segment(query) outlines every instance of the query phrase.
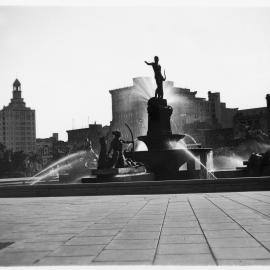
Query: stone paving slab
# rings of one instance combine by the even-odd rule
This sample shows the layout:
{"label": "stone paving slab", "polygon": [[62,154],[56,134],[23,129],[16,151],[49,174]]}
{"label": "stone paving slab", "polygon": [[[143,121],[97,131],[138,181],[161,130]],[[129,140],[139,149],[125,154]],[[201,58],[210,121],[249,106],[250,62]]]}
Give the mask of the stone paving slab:
{"label": "stone paving slab", "polygon": [[119,262],[128,261],[147,261],[152,262],[154,257],[155,251],[155,249],[149,249],[131,250],[127,250],[129,249],[123,250],[119,250],[115,249],[117,250],[105,250],[98,255],[95,259],[95,261],[121,261]]}
{"label": "stone paving slab", "polygon": [[0,199],[0,266],[59,265],[145,265],[270,265],[270,192],[211,193],[193,194],[129,195],[79,197],[5,198]]}
{"label": "stone paving slab", "polygon": [[156,257],[155,264],[162,265],[215,265],[215,262],[210,254],[200,254],[190,255],[184,254],[186,255],[181,254],[183,255],[159,255]]}
{"label": "stone paving slab", "polygon": [[171,255],[178,254],[208,254],[210,253],[208,245],[206,243],[202,244],[202,243],[193,244],[189,243],[190,244],[160,244],[158,248],[157,254],[167,254]]}
{"label": "stone paving slab", "polygon": [[215,248],[212,248],[214,254],[217,259],[270,259],[270,252],[262,247],[231,247],[227,248],[221,247],[223,248],[219,248],[213,247]]}
{"label": "stone paving slab", "polygon": [[211,248],[232,248],[236,247],[240,248],[251,247],[259,247],[261,246],[259,242],[257,242],[254,238],[250,237],[243,237],[241,238],[214,238],[208,239],[208,242]]}
{"label": "stone paving slab", "polygon": [[266,259],[258,260],[260,259],[254,260],[247,259],[249,260],[219,260],[220,264],[226,266],[236,265],[237,266],[248,266],[255,265],[257,266],[268,265],[270,264],[270,260]]}
{"label": "stone paving slab", "polygon": [[106,249],[125,249],[129,250],[138,249],[156,249],[158,241],[157,239],[146,240],[142,239],[144,240],[115,240],[111,241],[109,245],[106,246]]}
{"label": "stone paving slab", "polygon": [[86,236],[82,237],[75,237],[70,240],[71,241],[66,242],[67,245],[92,245],[105,244],[109,244],[113,237],[111,236],[97,236],[99,237],[94,236],[84,237]]}
{"label": "stone paving slab", "polygon": [[80,256],[72,257],[68,256],[64,257],[60,256],[61,257],[48,256],[46,257],[45,257],[36,263],[35,265],[42,266],[53,266],[72,265],[87,265],[91,264],[91,263],[95,257],[96,256]]}
{"label": "stone paving slab", "polygon": [[99,254],[100,252],[105,246],[106,245],[65,245],[60,247],[50,254],[50,256],[62,256],[66,257],[70,256],[74,257],[81,256],[93,256]]}
{"label": "stone paving slab", "polygon": [[206,243],[206,240],[203,234],[199,235],[163,235],[162,233],[159,243],[162,244],[186,244],[191,244],[196,243],[194,244],[202,243]]}

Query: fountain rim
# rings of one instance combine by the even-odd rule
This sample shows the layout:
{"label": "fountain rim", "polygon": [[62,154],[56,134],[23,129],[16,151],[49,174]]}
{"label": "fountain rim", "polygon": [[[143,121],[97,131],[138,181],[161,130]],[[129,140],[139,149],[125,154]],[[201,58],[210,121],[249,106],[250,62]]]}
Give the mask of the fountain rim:
{"label": "fountain rim", "polygon": [[[184,148],[180,149],[166,149],[154,150],[148,151],[150,150],[138,151],[134,151],[133,153],[150,153],[157,152],[155,153],[160,152],[174,152],[185,151],[187,150],[193,152],[200,152],[204,151],[207,152],[211,152],[212,150],[212,148]],[[133,152],[129,152],[131,153]]]}
{"label": "fountain rim", "polygon": [[178,137],[180,141],[181,140],[184,138],[185,138],[186,135],[184,134],[178,134],[170,133],[172,134],[168,134],[152,135],[153,136],[149,135],[151,136],[147,135],[142,135],[137,137],[138,140],[140,140],[140,138],[157,138],[164,137],[168,138],[173,137]]}

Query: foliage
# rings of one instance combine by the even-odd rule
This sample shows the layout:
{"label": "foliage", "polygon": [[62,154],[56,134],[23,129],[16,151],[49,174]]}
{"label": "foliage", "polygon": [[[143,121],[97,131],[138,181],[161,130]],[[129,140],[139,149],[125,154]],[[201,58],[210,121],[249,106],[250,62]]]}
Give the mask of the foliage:
{"label": "foliage", "polygon": [[22,151],[16,152],[11,152],[13,151],[7,149],[4,145],[0,143],[0,178],[9,177],[17,177],[26,176],[28,170],[29,173],[29,168],[31,163],[32,164],[36,162],[39,162],[39,159],[37,155],[32,153],[28,154],[27,154]]}

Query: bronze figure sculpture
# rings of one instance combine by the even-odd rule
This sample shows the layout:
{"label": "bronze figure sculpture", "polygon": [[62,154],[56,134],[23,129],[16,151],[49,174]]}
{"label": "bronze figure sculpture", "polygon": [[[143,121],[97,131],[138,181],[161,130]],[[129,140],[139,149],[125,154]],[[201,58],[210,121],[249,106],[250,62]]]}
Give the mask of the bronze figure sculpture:
{"label": "bronze figure sculpture", "polygon": [[155,98],[158,98],[163,99],[163,94],[164,96],[163,89],[163,81],[167,80],[166,79],[165,69],[164,72],[164,78],[161,72],[161,66],[159,64],[159,60],[158,56],[155,56],[154,58],[154,62],[150,62],[152,63],[146,61],[144,62],[148,65],[151,65],[153,68],[155,76],[155,80],[156,82],[157,88],[155,92]]}

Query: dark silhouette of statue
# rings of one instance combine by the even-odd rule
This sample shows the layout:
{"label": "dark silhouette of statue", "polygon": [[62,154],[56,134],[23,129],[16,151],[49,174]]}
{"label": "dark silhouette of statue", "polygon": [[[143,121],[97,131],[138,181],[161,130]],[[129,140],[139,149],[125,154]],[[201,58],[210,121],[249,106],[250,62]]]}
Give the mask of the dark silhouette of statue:
{"label": "dark silhouette of statue", "polygon": [[[143,166],[143,164],[139,162],[134,161],[130,158],[126,159],[123,150],[123,144],[129,144],[133,142],[129,141],[125,141],[121,139],[121,133],[118,131],[113,131],[112,133],[114,136],[113,140],[111,141],[110,146],[108,153],[107,154],[107,149],[106,138],[101,136],[99,140],[100,144],[100,152],[98,160],[98,165],[97,167],[99,170],[113,168],[134,167],[138,167]],[[112,157],[109,157],[109,156],[112,151]]]}
{"label": "dark silhouette of statue", "polygon": [[98,167],[96,168],[100,169],[104,169],[108,167],[108,162],[107,149],[105,137],[101,137],[99,140],[100,146],[100,152],[98,160]]}
{"label": "dark silhouette of statue", "polygon": [[125,141],[121,139],[121,132],[119,131],[113,131],[112,133],[114,136],[113,140],[111,142],[110,147],[108,152],[108,156],[113,150],[113,152],[110,163],[110,167],[112,168],[116,168],[127,167],[128,165],[126,162],[125,155],[124,157],[123,150],[123,144],[126,143],[132,143],[129,141]]}
{"label": "dark silhouette of statue", "polygon": [[148,65],[150,65],[152,66],[154,71],[157,88],[155,92],[155,98],[158,98],[163,99],[163,81],[167,80],[166,79],[166,75],[164,70],[164,78],[161,72],[161,67],[158,62],[159,62],[159,60],[158,56],[155,56],[154,58],[154,62],[150,62],[152,63],[146,61],[144,62]]}

